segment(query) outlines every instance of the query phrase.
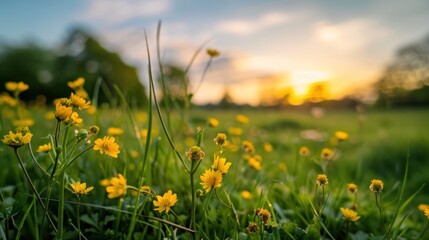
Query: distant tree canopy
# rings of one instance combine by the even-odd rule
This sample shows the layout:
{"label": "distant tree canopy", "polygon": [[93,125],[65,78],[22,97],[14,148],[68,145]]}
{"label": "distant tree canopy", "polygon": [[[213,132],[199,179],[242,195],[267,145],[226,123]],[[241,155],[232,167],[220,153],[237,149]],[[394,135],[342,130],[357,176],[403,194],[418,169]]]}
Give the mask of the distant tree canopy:
{"label": "distant tree canopy", "polygon": [[[30,85],[30,90],[23,93],[22,100],[33,100],[39,95],[44,95],[48,101],[52,100],[56,98],[68,96],[71,90],[66,83],[81,77],[86,78],[85,88],[91,96],[93,94],[98,79],[102,79],[100,89],[99,102],[105,102],[110,101],[115,94],[113,85],[117,85],[132,104],[141,106],[147,103],[147,99],[144,87],[140,82],[138,77],[136,68],[130,66],[123,62],[117,53],[110,52],[99,43],[93,36],[81,29],[74,29],[68,36],[62,45],[57,49],[45,49],[32,43],[26,44],[19,46],[6,46],[0,47],[0,82],[4,83],[8,81],[22,81]],[[0,84],[0,92],[5,90],[4,84]]]}
{"label": "distant tree canopy", "polygon": [[409,45],[399,49],[394,60],[386,69],[384,74],[376,85],[379,93],[378,105],[383,106],[397,106],[420,105],[424,105],[428,106],[429,102],[429,36],[423,40]]}

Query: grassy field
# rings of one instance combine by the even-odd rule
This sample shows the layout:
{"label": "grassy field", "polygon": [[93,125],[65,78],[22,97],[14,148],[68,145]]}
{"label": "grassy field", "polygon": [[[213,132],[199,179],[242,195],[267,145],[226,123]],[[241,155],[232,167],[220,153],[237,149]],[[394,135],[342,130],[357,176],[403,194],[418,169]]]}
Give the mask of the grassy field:
{"label": "grassy field", "polygon": [[[3,166],[0,171],[1,208],[0,217],[0,237],[7,239],[289,239],[417,239],[428,238],[428,210],[425,217],[423,204],[429,204],[426,182],[429,158],[428,111],[424,109],[346,111],[325,110],[316,116],[308,111],[276,110],[250,110],[158,109],[156,104],[149,110],[129,109],[124,101],[114,110],[105,105],[98,106],[95,111],[85,99],[72,96],[54,105],[27,107],[2,100],[0,130],[3,135],[0,156]],[[17,126],[27,124],[30,130]]]}

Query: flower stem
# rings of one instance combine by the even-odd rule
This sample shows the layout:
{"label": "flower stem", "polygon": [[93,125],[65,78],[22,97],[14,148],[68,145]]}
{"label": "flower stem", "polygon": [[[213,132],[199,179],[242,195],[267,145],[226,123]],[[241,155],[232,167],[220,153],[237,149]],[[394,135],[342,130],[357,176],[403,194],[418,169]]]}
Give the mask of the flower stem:
{"label": "flower stem", "polygon": [[63,172],[59,177],[59,194],[58,213],[58,236],[57,234],[58,239],[62,239],[63,237],[63,233],[64,227],[63,229],[64,221],[64,191],[65,185],[64,187],[65,176]]}
{"label": "flower stem", "polygon": [[[47,210],[40,196],[31,179],[24,165],[20,155],[19,156],[18,148],[14,148],[14,152],[18,159],[22,169],[23,169],[24,174],[32,188],[41,206],[44,211],[48,211]],[[47,215],[49,221],[55,231],[56,233],[57,231],[57,227],[56,229],[55,225],[49,215]]]}
{"label": "flower stem", "polygon": [[[194,179],[194,173],[196,172],[191,171],[190,173],[189,171],[191,189],[191,221],[190,228],[194,230],[195,230],[196,223],[195,218],[196,207],[195,200],[195,196]],[[191,168],[192,170],[194,167],[195,161],[192,161]]]}

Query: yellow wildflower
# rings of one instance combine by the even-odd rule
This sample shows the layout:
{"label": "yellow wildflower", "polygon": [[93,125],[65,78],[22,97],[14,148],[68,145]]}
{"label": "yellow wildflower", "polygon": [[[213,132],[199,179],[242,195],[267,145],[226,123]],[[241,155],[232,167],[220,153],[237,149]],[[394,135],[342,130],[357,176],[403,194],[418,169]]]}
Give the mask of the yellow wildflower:
{"label": "yellow wildflower", "polygon": [[358,213],[352,210],[353,209],[344,208],[340,208],[341,211],[344,217],[347,221],[354,222],[358,221],[360,218],[361,217],[356,214]]}
{"label": "yellow wildflower", "polygon": [[265,225],[267,224],[269,219],[270,219],[271,215],[271,214],[268,210],[264,209],[260,209],[260,212],[259,210],[258,215]]}
{"label": "yellow wildflower", "polygon": [[109,129],[108,127],[107,134],[113,136],[118,136],[123,134],[124,132],[121,128],[111,127]]}
{"label": "yellow wildflower", "polygon": [[68,86],[74,90],[79,89],[77,88],[82,88],[85,82],[85,79],[81,77],[80,77],[74,81],[70,82],[67,83]]}
{"label": "yellow wildflower", "polygon": [[75,183],[70,183],[70,185],[72,188],[75,194],[79,196],[80,198],[80,196],[88,194],[90,191],[94,189],[94,187],[92,186],[87,188],[86,185],[86,183],[80,183],[79,181]]}
{"label": "yellow wildflower", "polygon": [[150,194],[152,191],[151,187],[149,186],[142,186],[140,189],[140,193],[146,194]]}
{"label": "yellow wildflower", "polygon": [[113,177],[108,181],[109,185],[106,187],[106,191],[108,194],[108,198],[111,198],[109,199],[120,197],[124,195],[127,188],[127,181],[123,176],[122,174],[118,174],[117,177]]}
{"label": "yellow wildflower", "polygon": [[347,140],[349,136],[348,133],[347,133],[343,131],[337,131],[336,133],[335,131],[335,136],[338,141],[343,141]]}
{"label": "yellow wildflower", "polygon": [[300,147],[299,152],[300,155],[304,157],[308,156],[310,152],[309,148],[305,146],[301,146],[303,147]]}
{"label": "yellow wildflower", "polygon": [[429,205],[427,204],[419,204],[418,207],[419,210],[423,212],[427,209],[429,209]]}
{"label": "yellow wildflower", "polygon": [[62,104],[61,101],[59,101],[56,103],[56,107],[55,116],[59,121],[62,121],[70,117],[71,114],[72,116],[73,111],[72,107],[68,106]]}
{"label": "yellow wildflower", "polygon": [[249,191],[245,190],[243,191],[241,191],[240,195],[245,199],[251,199],[252,197],[252,195]]}
{"label": "yellow wildflower", "polygon": [[191,161],[199,161],[203,159],[205,155],[204,151],[199,147],[198,146],[194,146],[190,148],[186,153],[187,158]]}
{"label": "yellow wildflower", "polygon": [[8,94],[6,93],[2,93],[0,96],[0,105],[3,105],[4,103],[12,107],[16,106],[18,102],[17,99],[16,99],[12,97]]}
{"label": "yellow wildflower", "polygon": [[177,202],[177,194],[172,194],[172,192],[171,190],[167,190],[169,191],[162,196],[158,195],[156,196],[158,200],[154,200],[153,203],[157,208],[153,209],[159,211],[159,213],[161,213],[165,210],[167,214],[169,212],[171,207]]}
{"label": "yellow wildflower", "polygon": [[248,117],[244,115],[240,114],[236,116],[236,121],[242,124],[248,124],[250,121]]}
{"label": "yellow wildflower", "polygon": [[83,109],[88,109],[91,105],[92,104],[88,101],[87,103],[86,99],[80,96],[73,93],[72,92],[70,97],[71,103],[71,105],[76,108]]}
{"label": "yellow wildflower", "polygon": [[208,125],[211,127],[215,127],[219,126],[219,121],[217,119],[213,118],[208,118]]}
{"label": "yellow wildflower", "polygon": [[21,81],[19,82],[6,82],[5,86],[7,90],[11,92],[18,93],[28,90],[29,86],[23,82]]}
{"label": "yellow wildflower", "polygon": [[347,183],[347,189],[350,193],[354,193],[357,192],[358,188],[358,187],[357,185],[353,183],[349,183],[348,185]]}
{"label": "yellow wildflower", "polygon": [[261,170],[262,166],[261,165],[261,161],[254,157],[250,157],[249,159],[248,157],[248,163],[250,166],[251,167],[256,170]]}
{"label": "yellow wildflower", "polygon": [[424,211],[425,216],[429,219],[429,209],[427,209],[425,210]]}
{"label": "yellow wildflower", "polygon": [[101,186],[106,187],[110,185],[110,179],[107,178],[102,180],[101,179],[100,184]]}
{"label": "yellow wildflower", "polygon": [[51,143],[47,143],[49,144],[40,145],[37,150],[37,152],[41,153],[45,153],[49,152],[52,148],[52,147]]}
{"label": "yellow wildflower", "polygon": [[383,184],[382,180],[376,179],[375,179],[371,180],[371,182],[370,187],[369,187],[372,192],[377,192],[375,193],[382,192],[384,186],[384,182]]}
{"label": "yellow wildflower", "polygon": [[222,178],[223,180],[222,175],[220,171],[216,171],[211,169],[207,169],[200,177],[200,179],[203,181],[200,183],[208,194],[212,188],[217,188],[221,186]]}
{"label": "yellow wildflower", "polygon": [[253,153],[255,152],[255,148],[253,144],[254,143],[249,142],[251,141],[246,141],[246,140],[242,142],[242,146],[246,153]]}
{"label": "yellow wildflower", "polygon": [[8,135],[4,135],[2,142],[9,146],[16,148],[17,148],[29,143],[31,140],[33,135],[31,133],[27,126],[20,126],[15,129],[15,133],[11,131],[10,131]]}
{"label": "yellow wildflower", "polygon": [[99,138],[94,142],[95,144],[93,148],[95,151],[99,150],[101,154],[105,154],[110,156],[116,158],[118,157],[118,153],[120,153],[119,149],[119,145],[115,143],[115,139],[114,137],[110,137],[106,136],[102,138],[104,139]]}
{"label": "yellow wildflower", "polygon": [[222,133],[218,133],[215,139],[214,140],[215,144],[221,146],[223,146],[226,142],[227,137],[226,134]]}
{"label": "yellow wildflower", "polygon": [[316,179],[316,184],[320,186],[324,186],[328,184],[328,180],[327,175],[323,174],[319,174]]}
{"label": "yellow wildflower", "polygon": [[263,147],[265,151],[265,152],[269,153],[273,151],[273,146],[269,143],[264,143]]}
{"label": "yellow wildflower", "polygon": [[219,51],[218,51],[215,49],[213,49],[209,48],[208,50],[207,48],[207,53],[209,56],[213,58],[218,56],[220,55]]}
{"label": "yellow wildflower", "polygon": [[325,160],[330,160],[333,156],[333,151],[331,149],[327,148],[323,148],[321,152],[321,158]]}
{"label": "yellow wildflower", "polygon": [[82,124],[83,120],[84,119],[80,118],[78,113],[76,112],[72,112],[72,113],[69,117],[64,120],[64,123],[68,125],[73,125],[80,126],[78,125]]}
{"label": "yellow wildflower", "polygon": [[227,162],[226,164],[226,158],[222,158],[218,156],[217,155],[214,161],[214,164],[212,166],[213,170],[222,172],[220,173],[222,174],[226,174],[228,171],[232,163],[231,162]]}
{"label": "yellow wildflower", "polygon": [[32,119],[22,119],[18,120],[13,120],[13,125],[16,126],[22,126],[24,125],[30,127],[34,125],[34,120]]}
{"label": "yellow wildflower", "polygon": [[235,127],[232,127],[228,128],[229,135],[230,134],[234,136],[239,136],[243,134],[243,130],[241,128]]}

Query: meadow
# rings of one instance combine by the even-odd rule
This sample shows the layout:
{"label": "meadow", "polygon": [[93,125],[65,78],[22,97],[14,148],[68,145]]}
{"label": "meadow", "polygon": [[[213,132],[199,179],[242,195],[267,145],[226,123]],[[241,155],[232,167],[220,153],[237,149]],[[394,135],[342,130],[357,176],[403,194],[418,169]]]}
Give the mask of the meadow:
{"label": "meadow", "polygon": [[160,106],[152,88],[149,107],[145,109],[131,109],[119,88],[115,108],[110,104],[92,105],[84,88],[84,78],[69,82],[71,95],[48,104],[35,103],[27,105],[19,101],[20,91],[31,91],[31,87],[23,83],[7,83],[10,93],[1,95],[1,129],[2,133],[0,183],[1,202],[0,223],[0,236],[4,239],[423,239],[428,238],[429,203],[426,184],[429,156],[429,137],[426,126],[429,115],[426,109],[381,110],[371,109],[344,110],[316,109],[309,111],[261,109],[209,110],[196,107]]}

